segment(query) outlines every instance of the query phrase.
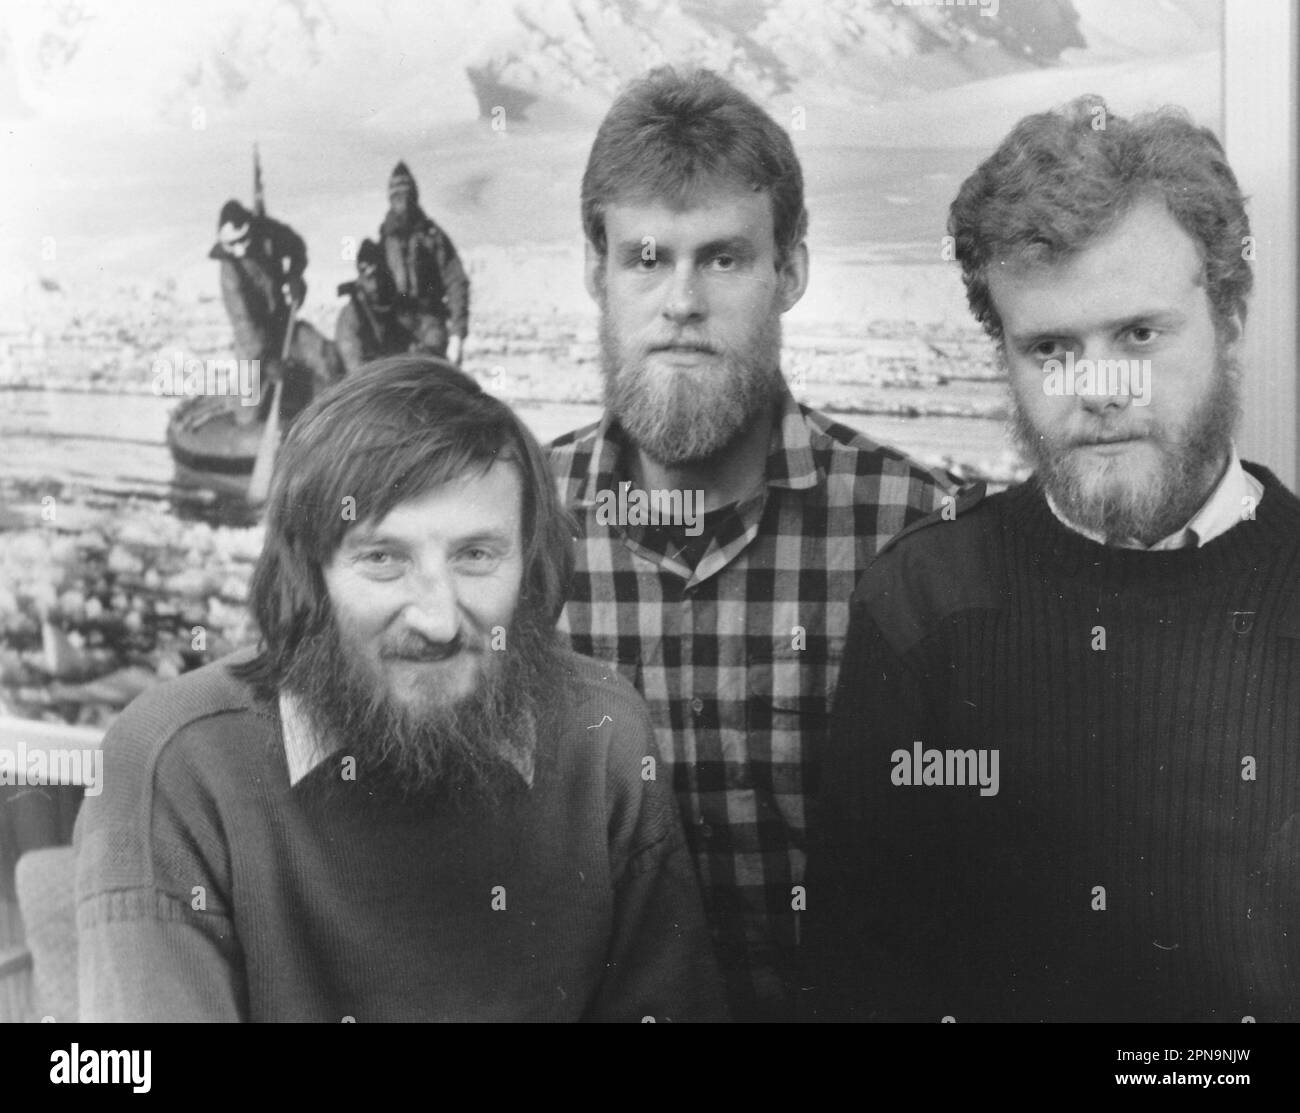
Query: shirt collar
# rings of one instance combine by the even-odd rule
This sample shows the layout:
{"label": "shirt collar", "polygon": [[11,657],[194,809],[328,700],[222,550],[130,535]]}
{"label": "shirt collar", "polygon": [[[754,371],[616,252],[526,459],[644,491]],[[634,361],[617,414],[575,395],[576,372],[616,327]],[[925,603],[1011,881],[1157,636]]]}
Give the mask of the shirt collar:
{"label": "shirt collar", "polygon": [[[1157,551],[1204,546],[1251,515],[1242,512],[1248,507],[1256,507],[1263,497],[1263,484],[1243,468],[1234,442],[1227,468],[1216,486],[1202,506],[1182,528],[1148,547],[1130,538],[1114,543],[1116,547]],[[1076,525],[1066,518],[1048,493],[1047,498],[1049,507],[1056,518],[1069,529],[1099,544],[1108,544],[1103,535]]]}
{"label": "shirt collar", "polygon": [[[782,377],[776,400],[776,415],[766,463],[766,486],[793,489],[815,488],[824,481],[824,473],[816,463],[809,426],[803,411]],[[594,508],[601,491],[616,491],[622,476],[621,465],[625,451],[631,451],[631,441],[607,409],[597,426],[584,486],[575,500],[575,507]]]}
{"label": "shirt collar", "polygon": [[[281,721],[289,783],[292,788],[312,771],[338,750],[338,746],[328,744],[318,737],[299,701],[290,691],[280,690],[278,701]],[[536,744],[535,725],[530,720],[526,745],[519,750],[503,748],[503,754],[530,789],[534,782]]]}

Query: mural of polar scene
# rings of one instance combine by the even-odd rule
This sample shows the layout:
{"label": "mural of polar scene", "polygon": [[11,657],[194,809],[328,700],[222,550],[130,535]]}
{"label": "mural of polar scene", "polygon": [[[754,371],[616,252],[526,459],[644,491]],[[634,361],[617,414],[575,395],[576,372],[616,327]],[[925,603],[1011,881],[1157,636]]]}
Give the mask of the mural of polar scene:
{"label": "mural of polar scene", "polygon": [[166,432],[184,389],[159,390],[159,368],[230,357],[232,340],[209,250],[224,200],[252,201],[252,147],[258,145],[267,211],[302,234],[309,254],[302,319],[331,338],[360,240],[376,233],[393,164],[404,159],[419,184],[421,205],[449,232],[466,264],[473,295],[464,367],[513,403],[542,439],[594,420],[600,403],[595,310],[583,289],[578,184],[595,127],[621,84],[659,62],[712,67],[743,87],[789,128],[806,171],[812,277],[807,296],[785,319],[785,371],[799,397],[873,436],[959,475],[1009,483],[1024,473],[1004,433],[1004,389],[985,340],[968,316],[955,264],[942,258],[947,207],[959,184],[1020,116],[1092,91],[1125,114],[1177,102],[1210,127],[1221,128],[1221,0],[1006,0],[980,7],[857,0],[489,0],[468,10],[450,0],[208,0],[180,6],[158,0],[112,6],[54,0],[7,6],[0,17],[0,144],[6,168],[0,255],[0,715],[103,726],[144,686],[197,665],[249,640],[244,597],[261,536],[254,519],[209,490],[179,487]]}

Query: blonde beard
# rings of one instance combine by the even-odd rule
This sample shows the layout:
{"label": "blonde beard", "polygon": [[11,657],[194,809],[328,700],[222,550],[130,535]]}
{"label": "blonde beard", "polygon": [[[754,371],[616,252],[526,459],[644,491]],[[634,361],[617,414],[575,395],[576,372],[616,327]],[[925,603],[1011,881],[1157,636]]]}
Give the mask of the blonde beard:
{"label": "blonde beard", "polygon": [[780,315],[774,311],[755,338],[742,351],[726,350],[720,353],[721,366],[716,373],[699,379],[681,371],[669,377],[647,374],[644,350],[626,354],[602,298],[600,332],[605,405],[639,449],[664,466],[691,465],[717,457],[744,434],[772,401],[782,380],[779,364],[782,335]]}
{"label": "blonde beard", "polygon": [[1217,353],[1214,384],[1179,431],[1155,424],[1149,443],[1156,451],[1156,459],[1136,473],[1130,463],[1114,459],[1085,467],[1077,450],[1057,446],[1029,421],[1012,390],[1011,431],[1039,481],[1063,516],[1071,523],[1114,542],[1132,539],[1149,546],[1184,527],[1208,497],[1230,451],[1231,439],[1240,411],[1240,365],[1220,346]]}

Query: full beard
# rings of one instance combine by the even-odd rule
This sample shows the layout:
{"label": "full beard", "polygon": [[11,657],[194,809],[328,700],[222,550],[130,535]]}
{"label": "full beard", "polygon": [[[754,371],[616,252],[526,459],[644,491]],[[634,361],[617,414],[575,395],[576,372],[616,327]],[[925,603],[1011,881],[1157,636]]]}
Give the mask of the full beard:
{"label": "full beard", "polygon": [[1146,427],[1148,443],[1157,450],[1157,460],[1137,471],[1123,456],[1091,463],[1071,445],[1070,438],[1042,431],[1030,422],[1013,391],[1012,432],[1041,484],[1063,516],[1074,525],[1105,537],[1108,542],[1133,539],[1147,547],[1183,528],[1204,503],[1231,448],[1231,438],[1240,414],[1240,366],[1236,359],[1220,347],[1212,388],[1181,428],[1173,429],[1156,422]]}
{"label": "full beard", "polygon": [[779,314],[773,312],[751,343],[742,350],[728,349],[717,354],[722,366],[706,374],[685,370],[649,369],[647,346],[639,345],[626,349],[609,312],[602,306],[600,334],[605,406],[642,452],[665,467],[681,467],[702,463],[718,456],[741,437],[763,414],[775,396],[781,381],[779,358],[782,334]]}
{"label": "full beard", "polygon": [[496,806],[520,775],[511,759],[532,763],[535,728],[548,718],[559,684],[557,646],[553,629],[530,613],[521,613],[509,630],[505,649],[485,657],[496,664],[483,671],[473,693],[455,702],[430,702],[415,709],[392,698],[381,676],[342,643],[336,621],[329,617],[322,632],[303,641],[286,676],[284,686],[293,693],[312,727],[339,757],[355,757],[357,785],[406,797],[433,796],[471,808]]}

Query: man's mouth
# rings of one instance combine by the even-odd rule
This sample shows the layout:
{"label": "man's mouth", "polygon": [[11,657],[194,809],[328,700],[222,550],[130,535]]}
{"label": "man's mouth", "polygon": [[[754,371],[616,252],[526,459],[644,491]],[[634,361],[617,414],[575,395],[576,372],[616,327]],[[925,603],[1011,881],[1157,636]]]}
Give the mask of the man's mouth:
{"label": "man's mouth", "polygon": [[704,344],[680,342],[658,345],[649,348],[652,353],[667,353],[689,355],[716,355],[716,351],[711,346]]}
{"label": "man's mouth", "polygon": [[1116,447],[1139,442],[1146,438],[1139,434],[1123,434],[1079,439],[1075,443],[1075,447],[1097,448]]}
{"label": "man's mouth", "polygon": [[446,643],[435,643],[424,640],[417,642],[410,640],[401,642],[384,650],[381,655],[383,659],[411,663],[434,663],[450,659],[465,649],[464,639],[458,636],[453,641]]}

